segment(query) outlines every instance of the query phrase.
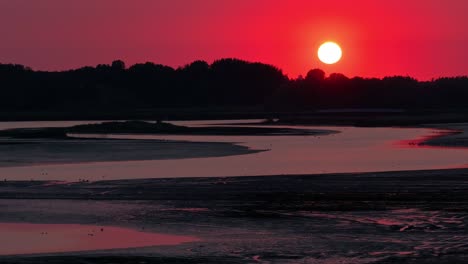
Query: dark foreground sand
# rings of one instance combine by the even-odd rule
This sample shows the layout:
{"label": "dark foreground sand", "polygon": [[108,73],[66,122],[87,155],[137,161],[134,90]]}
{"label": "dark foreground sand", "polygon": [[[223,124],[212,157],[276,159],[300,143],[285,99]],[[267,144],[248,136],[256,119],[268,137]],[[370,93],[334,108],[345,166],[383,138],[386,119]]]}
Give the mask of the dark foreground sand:
{"label": "dark foreground sand", "polygon": [[114,250],[57,255],[24,257],[0,257],[0,263],[259,263],[466,263],[468,259],[468,170],[464,169],[448,170],[347,174],[250,177],[163,179],[157,179],[69,183],[27,182],[1,182],[0,187],[0,222],[83,224],[122,226],[139,230],[197,237],[201,241],[166,247],[155,247],[127,250]]}

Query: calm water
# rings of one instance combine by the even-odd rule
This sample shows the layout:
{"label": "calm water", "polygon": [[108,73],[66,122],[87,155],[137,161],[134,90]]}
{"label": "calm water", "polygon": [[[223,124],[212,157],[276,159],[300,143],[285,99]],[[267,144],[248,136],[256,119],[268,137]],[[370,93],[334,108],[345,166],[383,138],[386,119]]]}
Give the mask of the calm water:
{"label": "calm water", "polygon": [[100,226],[69,224],[40,224],[18,223],[0,223],[0,231],[2,235],[0,238],[0,255],[10,255],[71,252],[113,249],[121,249],[137,247],[160,246],[166,246],[197,241],[195,237],[140,232],[140,231],[118,227]]}
{"label": "calm water", "polygon": [[[79,179],[102,180],[138,178],[186,177],[235,176],[332,173],[432,169],[463,167],[468,163],[468,149],[443,148],[409,147],[398,142],[429,136],[441,131],[423,128],[367,128],[345,127],[315,127],[301,126],[295,128],[307,128],[337,130],[341,133],[324,136],[183,136],[159,135],[155,136],[145,135],[104,135],[107,138],[146,139],[157,139],[212,142],[233,142],[254,149],[267,151],[253,154],[211,158],[193,158],[178,160],[160,160],[101,162],[75,164],[41,165],[22,167],[8,167],[0,168],[0,177],[12,180],[55,180],[74,181]],[[75,122],[18,122],[0,123],[0,128],[68,126],[76,124],[91,123],[88,121],[79,121]],[[247,122],[244,120],[236,121],[183,121],[174,123],[184,125],[222,124],[236,122]]]}

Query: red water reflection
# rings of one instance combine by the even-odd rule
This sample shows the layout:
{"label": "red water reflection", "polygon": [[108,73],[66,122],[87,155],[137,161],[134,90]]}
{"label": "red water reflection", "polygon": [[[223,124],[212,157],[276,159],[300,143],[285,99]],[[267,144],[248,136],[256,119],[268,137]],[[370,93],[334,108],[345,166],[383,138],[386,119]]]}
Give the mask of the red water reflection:
{"label": "red water reflection", "polygon": [[[429,145],[428,142],[435,139],[443,137],[448,136],[454,135],[462,133],[462,131],[456,130],[451,130],[445,129],[447,130],[437,130],[433,131],[431,135],[425,135],[412,139],[400,140],[395,142],[395,145],[399,147],[414,148],[447,148],[447,146],[443,146]],[[456,148],[466,148],[468,147],[460,146],[456,146]]]}
{"label": "red water reflection", "polygon": [[89,251],[116,249],[134,248],[156,246],[163,246],[177,245],[183,243],[199,241],[194,237],[142,232],[130,229],[118,227],[84,225],[70,224],[40,224],[18,223],[0,223],[0,255],[9,255],[32,254]]}

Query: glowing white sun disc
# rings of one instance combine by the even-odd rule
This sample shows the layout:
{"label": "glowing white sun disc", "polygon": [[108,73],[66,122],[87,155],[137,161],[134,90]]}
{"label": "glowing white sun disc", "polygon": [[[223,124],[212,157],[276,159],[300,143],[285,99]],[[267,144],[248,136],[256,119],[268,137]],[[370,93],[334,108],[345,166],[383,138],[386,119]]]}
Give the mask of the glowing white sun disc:
{"label": "glowing white sun disc", "polygon": [[319,47],[318,52],[318,56],[320,60],[321,61],[326,64],[332,64],[336,63],[341,59],[342,55],[342,51],[339,45],[333,42],[325,42]]}

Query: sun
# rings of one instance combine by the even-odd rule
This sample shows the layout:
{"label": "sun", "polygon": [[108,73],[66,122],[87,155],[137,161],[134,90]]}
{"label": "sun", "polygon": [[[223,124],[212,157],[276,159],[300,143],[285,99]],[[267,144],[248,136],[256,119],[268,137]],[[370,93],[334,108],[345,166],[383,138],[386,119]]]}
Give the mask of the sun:
{"label": "sun", "polygon": [[319,48],[318,51],[318,56],[320,60],[321,61],[326,64],[334,64],[338,62],[341,58],[342,56],[342,51],[339,45],[334,42],[324,42]]}

